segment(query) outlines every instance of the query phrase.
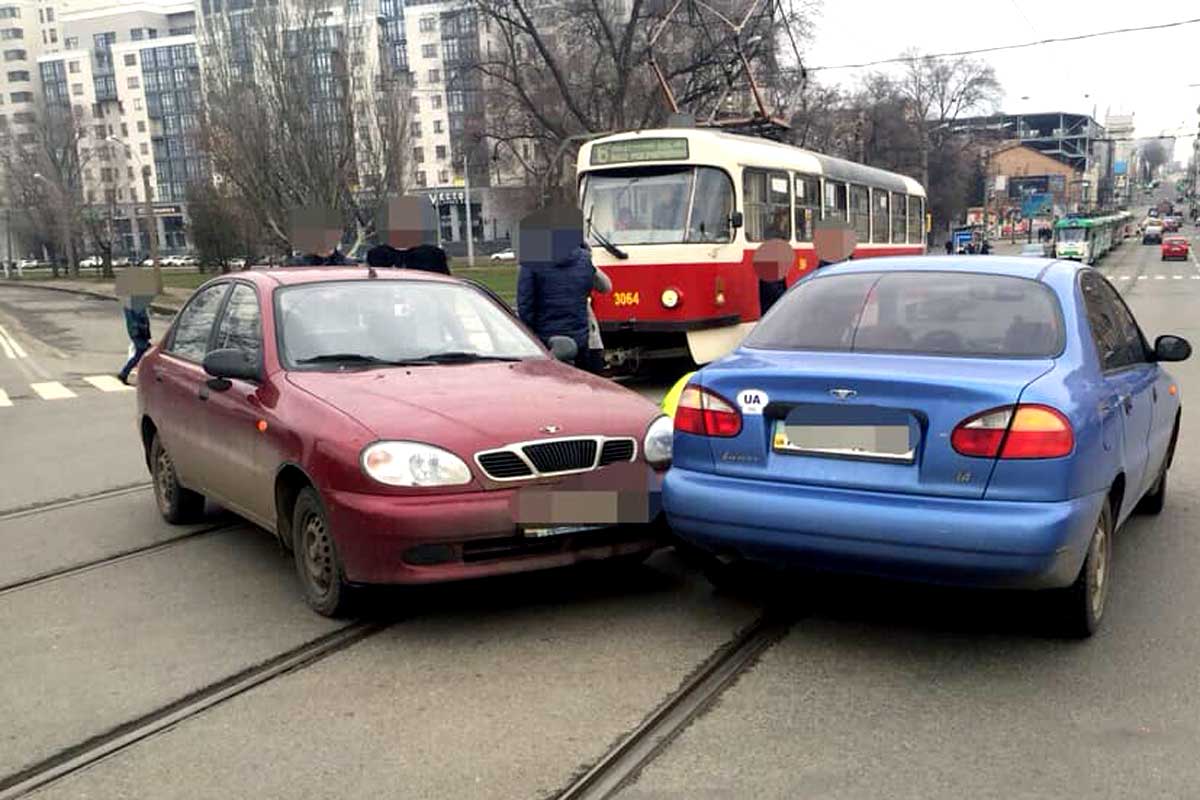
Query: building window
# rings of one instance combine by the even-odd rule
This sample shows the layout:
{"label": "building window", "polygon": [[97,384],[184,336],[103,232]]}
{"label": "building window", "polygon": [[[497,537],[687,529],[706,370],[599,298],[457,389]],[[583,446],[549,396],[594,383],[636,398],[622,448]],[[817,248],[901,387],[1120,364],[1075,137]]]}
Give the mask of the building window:
{"label": "building window", "polygon": [[16,103],[20,103],[33,102],[34,97],[32,92],[15,92],[10,95],[11,102]]}
{"label": "building window", "polygon": [[66,37],[64,41],[64,45],[67,50],[72,50],[78,49],[78,37]]}
{"label": "building window", "polygon": [[125,66],[135,66],[137,62],[136,54],[132,53],[124,55],[124,62]]}
{"label": "building window", "polygon": [[7,77],[10,82],[23,81],[27,81],[31,80],[29,71],[20,70],[18,71],[9,71]]}
{"label": "building window", "polygon": [[433,109],[437,110],[442,108],[442,97],[439,93],[432,96],[432,105]]}
{"label": "building window", "polygon": [[415,176],[417,185],[424,188],[427,184],[426,173],[423,171],[417,171]]}
{"label": "building window", "polygon": [[78,74],[80,71],[80,61],[71,61],[68,65],[68,69],[69,73],[74,74]]}
{"label": "building window", "polygon": [[55,21],[55,11],[53,7],[49,7],[45,9],[45,17],[47,23],[51,23]]}
{"label": "building window", "polygon": [[121,122],[121,135],[123,138],[128,136],[129,132],[127,123]]}
{"label": "building window", "polygon": [[434,121],[434,133],[443,133],[443,123],[440,119]]}
{"label": "building window", "polygon": [[104,139],[107,135],[107,130],[105,125],[101,124],[102,125],[94,125],[94,134],[97,139]]}
{"label": "building window", "polygon": [[437,45],[432,43],[422,44],[422,56],[425,58],[437,58]]}
{"label": "building window", "polygon": [[17,28],[11,28],[0,31],[0,39],[8,40],[23,39],[23,29]]}
{"label": "building window", "polygon": [[141,155],[149,155],[149,147],[147,143],[144,142],[140,144],[139,148]]}
{"label": "building window", "polygon": [[83,83],[73,83],[72,86],[72,95],[79,96],[83,94]]}
{"label": "building window", "polygon": [[428,82],[435,84],[441,82],[441,74],[439,69],[431,69],[428,73]]}
{"label": "building window", "polygon": [[143,105],[142,100],[139,96],[138,98],[134,98],[134,109],[139,111],[143,109]]}
{"label": "building window", "polygon": [[135,28],[130,30],[130,41],[141,41],[144,36],[144,32],[142,28]]}
{"label": "building window", "polygon": [[414,111],[419,111],[420,105],[419,101],[419,97],[414,95],[410,99],[411,109]]}
{"label": "building window", "polygon": [[27,54],[25,50],[15,49],[4,51],[4,61],[27,60]]}
{"label": "building window", "polygon": [[103,106],[99,103],[94,103],[92,109],[93,117],[97,119],[103,119],[104,113]]}
{"label": "building window", "polygon": [[436,148],[436,158],[439,160],[445,160],[447,156],[446,150],[446,146],[442,145],[438,145]]}
{"label": "building window", "polygon": [[140,88],[140,82],[138,77],[134,76],[128,78],[127,83],[127,88],[132,89],[136,89]]}
{"label": "building window", "polygon": [[419,20],[419,30],[422,32],[432,32],[436,30],[437,26],[437,16],[427,15],[421,17]]}
{"label": "building window", "polygon": [[421,136],[421,123],[418,121],[413,121],[410,125],[410,130],[412,135],[417,137]]}
{"label": "building window", "polygon": [[449,184],[449,172],[445,170],[439,171],[439,184],[444,185]]}
{"label": "building window", "polygon": [[137,129],[139,133],[144,133],[146,130],[146,125],[144,121],[137,121]]}
{"label": "building window", "polygon": [[414,147],[412,151],[412,156],[415,163],[423,163],[424,157],[423,148],[419,147]]}
{"label": "building window", "polygon": [[[21,18],[20,9],[12,6],[5,7],[0,7],[0,19]],[[39,10],[39,20],[41,17],[41,13]]]}

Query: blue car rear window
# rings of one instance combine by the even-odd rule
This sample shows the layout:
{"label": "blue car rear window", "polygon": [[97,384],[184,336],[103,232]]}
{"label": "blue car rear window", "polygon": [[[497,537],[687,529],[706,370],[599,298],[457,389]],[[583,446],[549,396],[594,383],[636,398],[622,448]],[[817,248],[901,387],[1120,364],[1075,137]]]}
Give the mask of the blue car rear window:
{"label": "blue car rear window", "polygon": [[1049,287],[1032,279],[988,274],[904,271],[881,273],[860,273],[813,278],[788,292],[749,335],[746,347],[775,350],[809,350],[1007,358],[1053,357],[1063,350],[1063,323],[1058,299]]}

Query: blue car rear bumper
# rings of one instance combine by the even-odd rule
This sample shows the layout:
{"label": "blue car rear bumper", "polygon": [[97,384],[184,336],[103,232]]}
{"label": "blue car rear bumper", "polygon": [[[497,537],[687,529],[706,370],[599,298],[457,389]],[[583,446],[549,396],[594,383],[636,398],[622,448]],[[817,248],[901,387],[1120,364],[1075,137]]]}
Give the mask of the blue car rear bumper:
{"label": "blue car rear bumper", "polygon": [[863,573],[908,580],[994,588],[1051,588],[1071,585],[1078,573],[1105,497],[1104,492],[1060,502],[1019,502],[908,495],[767,482],[695,472],[675,467],[666,476],[663,499],[671,526],[682,539],[710,551],[774,563]]}

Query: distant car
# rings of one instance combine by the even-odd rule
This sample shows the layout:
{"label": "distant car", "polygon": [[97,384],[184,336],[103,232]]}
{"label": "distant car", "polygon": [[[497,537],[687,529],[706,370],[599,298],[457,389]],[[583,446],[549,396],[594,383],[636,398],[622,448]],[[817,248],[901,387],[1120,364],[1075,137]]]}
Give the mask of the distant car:
{"label": "distant car", "polygon": [[1170,233],[1179,232],[1181,225],[1181,220],[1176,217],[1170,216],[1163,219],[1163,229],[1164,233]]}
{"label": "distant car", "polygon": [[1161,259],[1164,261],[1171,259],[1179,259],[1186,260],[1189,256],[1189,242],[1185,237],[1179,236],[1167,236],[1162,239],[1161,246]]}
{"label": "distant car", "polygon": [[[138,397],[141,438],[160,513],[170,523],[182,523],[202,510],[205,496],[274,532],[294,554],[296,570],[308,604],[320,614],[339,615],[363,584],[422,584],[531,570],[606,559],[639,560],[664,543],[659,487],[670,460],[673,426],[654,404],[632,391],[558,361],[494,296],[472,283],[408,269],[370,273],[352,267],[238,272],[201,285],[139,366]],[[573,357],[575,344],[567,338],[550,342],[559,358]]]}
{"label": "distant car", "polygon": [[1023,245],[1019,255],[1023,257],[1044,258],[1048,256],[1047,250],[1044,244],[1036,243],[1028,243]]}
{"label": "distant car", "polygon": [[103,257],[94,255],[83,259],[79,262],[79,266],[85,268],[93,268],[102,266],[103,262]]}
{"label": "distant car", "polygon": [[1046,599],[1071,635],[1088,636],[1101,624],[1112,576],[1112,536],[1136,508],[1154,514],[1162,509],[1180,421],[1179,385],[1162,364],[1190,357],[1190,344],[1177,336],[1160,336],[1151,348],[1122,297],[1099,271],[1068,261],[1032,264],[1022,259],[946,259],[907,257],[854,261],[817,271],[793,286],[731,355],[701,369],[683,391],[676,410],[673,464],[664,483],[664,504],[673,532],[707,559],[710,574],[719,579],[729,561],[748,560],[986,588],[1049,589]]}
{"label": "distant car", "polygon": [[498,261],[515,260],[516,256],[514,250],[504,250],[491,254],[490,259],[492,261]]}
{"label": "distant car", "polygon": [[1143,230],[1142,245],[1160,243],[1163,241],[1163,227],[1159,224],[1148,224]]}
{"label": "distant car", "polygon": [[238,257],[240,258],[234,258],[229,261],[230,268],[240,269],[244,268],[247,262],[245,258]]}
{"label": "distant car", "polygon": [[127,267],[131,265],[131,258],[127,256],[122,256],[118,257],[115,257],[112,262],[114,267]]}

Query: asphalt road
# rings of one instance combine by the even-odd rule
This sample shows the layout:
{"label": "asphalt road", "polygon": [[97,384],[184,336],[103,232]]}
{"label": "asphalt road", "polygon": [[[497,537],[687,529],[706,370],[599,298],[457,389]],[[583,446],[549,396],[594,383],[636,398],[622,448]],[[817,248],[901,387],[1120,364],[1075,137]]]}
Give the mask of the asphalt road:
{"label": "asphalt road", "polygon": [[[1185,421],[1166,511],[1159,518],[1135,518],[1117,539],[1115,582],[1105,629],[1088,643],[1066,643],[1044,634],[1036,604],[1021,596],[973,594],[840,579],[781,582],[773,596],[794,619],[789,632],[623,790],[622,798],[1191,796],[1200,781],[1200,641],[1192,610],[1200,606],[1200,546],[1196,542],[1200,459]],[[412,592],[387,592],[376,597],[370,637],[237,694],[35,792],[36,797],[142,798],[277,797],[534,798],[553,796],[665,701],[710,654],[760,615],[757,602],[716,592],[668,551],[639,568],[570,570]],[[0,530],[0,719],[0,790],[16,776],[158,714],[339,629],[303,606],[289,561],[267,535],[214,508],[202,524],[182,529],[162,524],[154,509],[133,424],[134,397],[86,380],[117,371],[127,346],[117,304],[26,288],[0,287],[0,324],[26,356],[0,357]],[[1172,331],[1200,342],[1200,264],[1158,262],[1158,249],[1127,242],[1099,266],[1128,298],[1149,336]],[[1186,405],[1200,386],[1199,361],[1175,367]],[[37,505],[113,488],[109,495],[49,506]],[[666,388],[653,380],[633,387],[652,397]],[[46,400],[55,382],[75,396]]]}

